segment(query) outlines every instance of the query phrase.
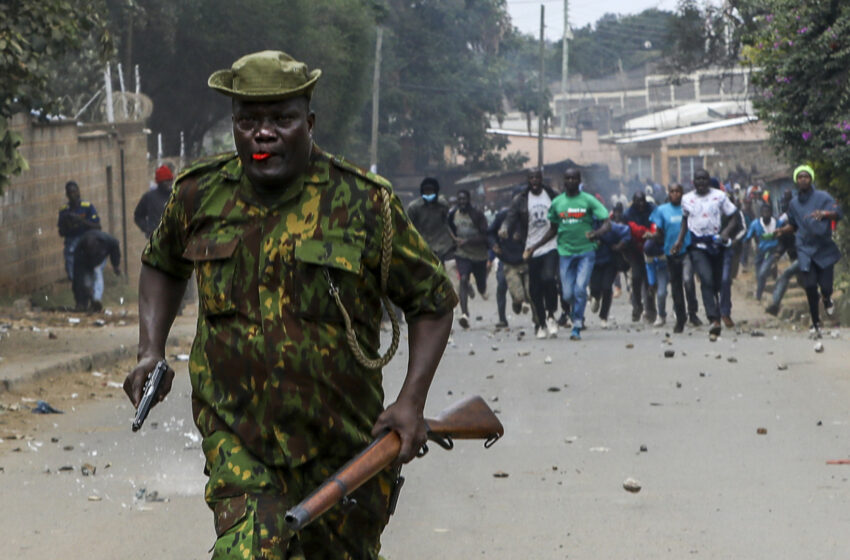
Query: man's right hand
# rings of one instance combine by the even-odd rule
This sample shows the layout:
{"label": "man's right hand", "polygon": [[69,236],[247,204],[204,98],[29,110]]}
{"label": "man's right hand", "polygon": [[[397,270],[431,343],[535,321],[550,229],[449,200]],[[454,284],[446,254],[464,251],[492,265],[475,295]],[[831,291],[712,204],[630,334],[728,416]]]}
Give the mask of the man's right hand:
{"label": "man's right hand", "polygon": [[[144,357],[139,360],[137,365],[125,379],[123,386],[124,390],[134,407],[137,408],[141,400],[143,389],[149,375],[155,368],[157,364],[164,357]],[[152,406],[154,406],[165,398],[170,391],[175,374],[172,368],[169,366],[163,378],[157,393],[157,398]]]}
{"label": "man's right hand", "polygon": [[677,242],[672,246],[670,251],[671,255],[678,255],[681,249],[681,243]]}
{"label": "man's right hand", "polygon": [[504,239],[508,239],[509,234],[508,233],[507,229],[503,228],[499,228],[498,234],[499,238]]}

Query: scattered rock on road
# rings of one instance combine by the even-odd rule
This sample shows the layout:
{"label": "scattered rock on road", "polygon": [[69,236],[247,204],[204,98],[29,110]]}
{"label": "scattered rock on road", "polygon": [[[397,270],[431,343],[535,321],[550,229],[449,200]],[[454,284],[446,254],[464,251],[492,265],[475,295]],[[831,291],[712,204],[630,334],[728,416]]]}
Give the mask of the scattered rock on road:
{"label": "scattered rock on road", "polygon": [[493,472],[493,477],[498,478],[506,478],[510,475],[509,474],[503,471],[498,471],[494,473]]}
{"label": "scattered rock on road", "polygon": [[766,435],[767,433],[767,429],[763,427],[759,427],[758,429],[757,427],[757,434],[760,435]]}
{"label": "scattered rock on road", "polygon": [[675,351],[673,350],[665,350],[664,355],[665,358],[673,358],[675,355]]}
{"label": "scattered rock on road", "polygon": [[640,483],[636,480],[630,477],[623,482],[623,488],[627,491],[631,493],[638,493],[642,488]]}
{"label": "scattered rock on road", "polygon": [[777,365],[777,369],[780,371],[784,371],[788,369],[788,365],[784,363],[780,363]]}
{"label": "scattered rock on road", "polygon": [[821,342],[817,342],[814,346],[814,351],[817,353],[821,353],[824,351],[824,347],[822,343]]}

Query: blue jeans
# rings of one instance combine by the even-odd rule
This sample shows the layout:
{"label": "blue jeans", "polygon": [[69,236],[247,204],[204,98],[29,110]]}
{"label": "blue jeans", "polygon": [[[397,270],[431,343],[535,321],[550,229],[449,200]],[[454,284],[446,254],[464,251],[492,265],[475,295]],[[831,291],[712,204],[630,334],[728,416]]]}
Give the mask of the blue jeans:
{"label": "blue jeans", "polygon": [[722,317],[731,317],[732,302],[731,299],[731,290],[735,269],[733,261],[734,253],[733,247],[723,249],[722,273],[720,291],[720,311]]}
{"label": "blue jeans", "polygon": [[593,250],[581,254],[565,256],[560,256],[560,275],[562,287],[562,298],[571,305],[571,319],[574,327],[584,328],[584,314],[587,301],[587,290],[597,254]]}
{"label": "blue jeans", "polygon": [[78,243],[81,236],[70,237],[69,236],[64,239],[64,246],[63,253],[66,273],[69,280],[73,280],[74,256],[74,251]]}
{"label": "blue jeans", "polygon": [[721,292],[722,276],[724,269],[729,269],[723,265],[731,261],[724,258],[724,253],[731,252],[721,248],[716,254],[692,246],[689,251],[696,274],[699,277],[704,308],[708,321],[718,321],[721,317]]}
{"label": "blue jeans", "polygon": [[657,312],[660,317],[666,318],[666,302],[667,290],[670,276],[666,259],[662,256],[654,257],[646,256],[646,267],[649,287],[655,287]]}
{"label": "blue jeans", "polygon": [[764,291],[767,279],[771,269],[778,258],[776,253],[773,249],[762,252],[763,251],[758,251],[755,258],[755,268],[757,280],[756,299],[760,301]]}
{"label": "blue jeans", "polygon": [[799,260],[794,260],[789,267],[782,272],[776,282],[773,294],[773,304],[778,306],[783,298],[792,277],[796,275],[800,272]]}

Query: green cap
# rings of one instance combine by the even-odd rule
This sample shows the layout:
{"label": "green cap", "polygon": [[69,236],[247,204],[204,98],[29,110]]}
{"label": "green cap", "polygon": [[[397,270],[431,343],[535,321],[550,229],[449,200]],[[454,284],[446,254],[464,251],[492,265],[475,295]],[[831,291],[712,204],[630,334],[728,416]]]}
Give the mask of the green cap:
{"label": "green cap", "polygon": [[280,51],[262,51],[244,56],[234,62],[231,68],[214,72],[208,80],[208,86],[230,97],[251,101],[277,101],[302,96],[311,97],[313,88],[321,75],[321,70],[317,69],[308,72],[306,64],[296,61],[289,55]]}

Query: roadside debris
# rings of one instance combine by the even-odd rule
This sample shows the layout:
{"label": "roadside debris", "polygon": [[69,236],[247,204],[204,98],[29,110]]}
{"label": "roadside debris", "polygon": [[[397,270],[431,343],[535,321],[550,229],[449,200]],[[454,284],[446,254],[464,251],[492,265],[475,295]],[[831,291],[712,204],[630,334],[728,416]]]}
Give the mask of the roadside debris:
{"label": "roadside debris", "polygon": [[673,358],[675,355],[675,351],[673,350],[665,350],[664,353],[664,357],[667,358]]}
{"label": "roadside debris", "polygon": [[84,463],[81,468],[81,474],[84,476],[94,476],[96,472],[96,467],[88,463]]}
{"label": "roadside debris", "polygon": [[623,488],[627,491],[631,493],[638,493],[642,487],[640,483],[636,480],[630,477],[623,482]]}
{"label": "roadside debris", "polygon": [[32,409],[32,412],[38,414],[61,414],[64,412],[54,408],[45,401],[40,400],[36,402],[36,407]]}
{"label": "roadside debris", "polygon": [[760,435],[766,435],[767,433],[767,429],[763,427],[759,427],[758,429],[757,427],[757,434]]}
{"label": "roadside debris", "polygon": [[503,471],[498,471],[493,474],[493,477],[498,478],[506,478],[510,475],[509,474]]}

